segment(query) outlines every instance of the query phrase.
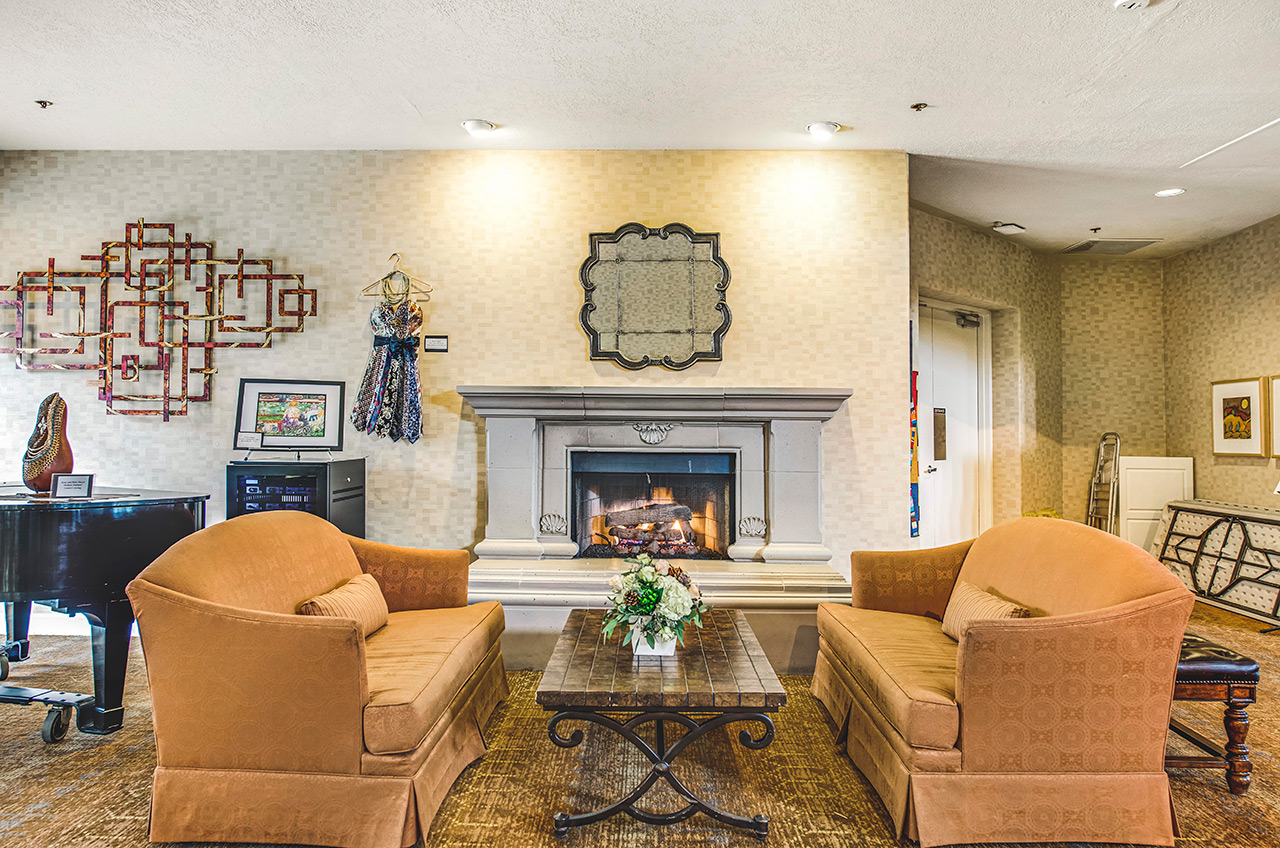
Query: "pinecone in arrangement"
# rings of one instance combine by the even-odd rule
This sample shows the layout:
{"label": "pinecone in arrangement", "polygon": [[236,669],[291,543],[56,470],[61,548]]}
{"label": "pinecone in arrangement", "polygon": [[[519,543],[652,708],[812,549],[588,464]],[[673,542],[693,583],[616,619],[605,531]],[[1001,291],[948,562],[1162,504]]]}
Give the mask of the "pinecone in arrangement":
{"label": "pinecone in arrangement", "polygon": [[639,593],[634,590],[629,590],[624,597],[624,602],[627,607],[634,607],[639,605],[641,599]]}

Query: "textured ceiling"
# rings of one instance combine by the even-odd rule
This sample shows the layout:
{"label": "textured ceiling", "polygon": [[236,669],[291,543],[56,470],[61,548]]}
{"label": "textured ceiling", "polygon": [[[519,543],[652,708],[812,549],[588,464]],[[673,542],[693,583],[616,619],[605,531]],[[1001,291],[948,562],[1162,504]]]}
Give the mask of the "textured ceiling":
{"label": "textured ceiling", "polygon": [[[912,154],[912,197],[981,226],[997,219],[1024,224],[1023,244],[1054,251],[1089,236],[1163,238],[1133,257],[1168,255],[1280,213],[1280,124],[1186,169],[1179,164],[1280,116],[1280,11],[1275,0],[1156,0],[1143,12],[1115,12],[1111,0],[844,0],[699,0],[687,3],[541,0],[261,0],[129,0],[45,3],[0,0],[0,149],[720,148],[817,148],[802,128],[817,119],[851,126],[826,145],[833,148],[903,149]],[[491,137],[475,142],[458,125],[474,116],[502,125]],[[1156,199],[1151,192],[1173,184],[1190,190],[1182,198]],[[932,105],[918,114],[907,107],[918,100]],[[43,98],[56,104],[42,111],[32,101]]]}

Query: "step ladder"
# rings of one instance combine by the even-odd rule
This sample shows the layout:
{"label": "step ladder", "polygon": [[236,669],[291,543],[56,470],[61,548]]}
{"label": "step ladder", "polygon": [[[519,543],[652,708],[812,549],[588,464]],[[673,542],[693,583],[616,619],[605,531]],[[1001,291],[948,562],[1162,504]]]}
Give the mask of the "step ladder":
{"label": "step ladder", "polygon": [[1087,509],[1087,525],[1115,534],[1118,521],[1118,502],[1120,438],[1116,432],[1107,432],[1102,435],[1097,448],[1095,468],[1091,481]]}

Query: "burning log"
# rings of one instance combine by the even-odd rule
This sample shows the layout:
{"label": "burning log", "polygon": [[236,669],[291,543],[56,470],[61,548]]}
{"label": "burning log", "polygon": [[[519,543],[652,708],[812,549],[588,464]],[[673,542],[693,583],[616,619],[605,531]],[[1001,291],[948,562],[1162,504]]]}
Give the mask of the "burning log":
{"label": "burning log", "polygon": [[618,526],[635,526],[649,524],[655,525],[680,521],[690,521],[693,516],[692,511],[689,507],[678,504],[657,504],[639,508],[606,513],[606,524]]}
{"label": "burning log", "polygon": [[687,538],[687,534],[677,525],[665,525],[657,529],[650,529],[646,527],[615,526],[608,528],[610,534],[620,540],[641,542],[666,541],[682,541]]}
{"label": "burning log", "polygon": [[689,523],[692,518],[692,511],[689,507],[678,504],[652,504],[647,506],[607,513],[605,517],[609,533],[615,541],[615,546],[624,552],[634,552],[642,549],[654,554],[676,556],[697,554],[697,547],[693,542],[693,531]]}

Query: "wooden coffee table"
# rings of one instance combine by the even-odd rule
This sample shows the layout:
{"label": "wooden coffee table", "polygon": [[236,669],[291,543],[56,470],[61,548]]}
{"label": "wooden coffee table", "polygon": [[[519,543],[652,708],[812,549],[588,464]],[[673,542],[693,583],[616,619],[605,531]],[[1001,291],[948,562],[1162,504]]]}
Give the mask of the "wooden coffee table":
{"label": "wooden coffee table", "polygon": [[[751,750],[768,747],[776,731],[769,715],[785,705],[786,693],[740,610],[713,609],[700,628],[689,628],[674,657],[633,657],[631,648],[623,645],[620,631],[607,641],[601,639],[604,610],[572,610],[537,689],[537,703],[555,714],[547,727],[551,741],[562,748],[574,748],[583,742],[583,729],[575,729],[566,737],[559,732],[563,722],[592,722],[623,737],[653,763],[650,772],[626,795],[604,808],[581,814],[556,813],[553,821],[556,836],[565,836],[570,828],[595,823],[622,812],[649,824],[675,824],[701,812],[723,823],[748,829],[761,841],[768,835],[769,819],[763,814],[748,818],[723,812],[701,798],[671,771],[672,762],[696,740],[717,729],[736,722],[754,722],[762,732],[756,737],[746,728],[738,733],[740,743]],[[634,806],[661,779],[689,803],[671,813],[653,813]],[[667,723],[685,729],[668,747],[666,739]],[[652,741],[642,738],[639,729],[653,724]]]}

